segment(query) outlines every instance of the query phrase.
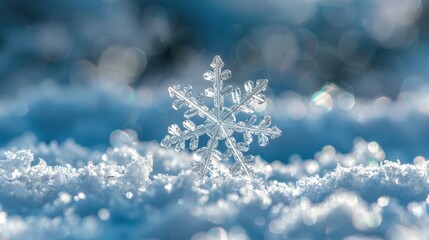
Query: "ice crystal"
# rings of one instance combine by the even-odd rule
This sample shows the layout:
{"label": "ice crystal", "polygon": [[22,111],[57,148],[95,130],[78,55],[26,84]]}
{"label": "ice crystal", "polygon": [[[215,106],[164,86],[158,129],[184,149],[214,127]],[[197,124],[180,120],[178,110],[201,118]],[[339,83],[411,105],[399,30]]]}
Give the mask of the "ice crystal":
{"label": "ice crystal", "polygon": [[[183,114],[186,119],[183,123],[183,130],[176,124],[171,125],[167,128],[169,133],[161,142],[162,146],[168,148],[174,147],[176,151],[183,151],[185,148],[185,142],[189,139],[189,150],[196,150],[196,154],[202,159],[192,164],[192,169],[203,176],[210,175],[213,171],[212,160],[221,161],[219,160],[227,161],[233,157],[234,162],[230,169],[231,173],[235,175],[242,174],[252,177],[253,172],[249,164],[254,162],[254,156],[243,154],[249,150],[249,145],[253,140],[253,135],[258,136],[258,144],[263,147],[268,145],[270,137],[272,139],[281,136],[281,130],[276,127],[270,127],[271,123],[271,116],[265,116],[260,120],[259,124],[255,124],[257,120],[257,116],[252,114],[246,121],[237,121],[236,116],[241,112],[248,114],[254,113],[254,103],[261,104],[265,102],[265,95],[262,93],[267,90],[268,79],[260,79],[255,82],[248,80],[244,85],[244,93],[238,88],[234,89],[231,85],[223,86],[223,81],[227,80],[231,78],[231,70],[222,70],[224,63],[217,54],[210,65],[212,69],[204,73],[204,79],[213,82],[213,87],[208,88],[202,93],[194,97],[192,91],[192,86],[188,85],[184,87],[177,85],[171,85],[168,89],[170,96],[176,98],[171,106],[176,110],[186,107],[190,108]],[[204,135],[208,135],[209,139],[205,147],[199,148],[199,138]],[[197,125],[189,119],[197,115],[204,119],[204,124]],[[204,104],[204,97],[212,98],[215,106],[211,109]],[[224,106],[224,98],[229,95],[233,96],[232,97],[233,106],[229,107]],[[225,140],[226,152],[220,153],[218,146],[221,140]],[[237,142],[233,135],[236,132],[243,134],[243,142]]]}

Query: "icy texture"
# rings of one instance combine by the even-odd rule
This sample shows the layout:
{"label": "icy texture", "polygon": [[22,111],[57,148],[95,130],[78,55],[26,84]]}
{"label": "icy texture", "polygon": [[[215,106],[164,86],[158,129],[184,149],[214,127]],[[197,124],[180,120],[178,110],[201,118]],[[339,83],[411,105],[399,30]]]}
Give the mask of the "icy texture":
{"label": "icy texture", "polygon": [[[348,154],[337,153],[333,147],[327,146],[312,159],[304,161],[296,160],[292,164],[268,163],[257,157],[255,173],[259,177],[250,181],[231,175],[227,170],[217,178],[208,179],[205,183],[194,182],[200,176],[188,169],[193,156],[160,148],[154,143],[138,142],[131,131],[122,131],[123,136],[129,136],[103,152],[92,152],[70,141],[61,145],[38,145],[33,137],[22,138],[21,143],[31,149],[11,152],[3,149],[4,155],[0,161],[1,170],[0,179],[0,239],[114,239],[120,238],[135,239],[159,238],[182,239],[291,239],[347,238],[352,239],[428,239],[429,216],[427,210],[429,187],[429,161],[418,156],[412,165],[384,160],[381,147],[375,148],[374,143],[357,140],[353,151]],[[82,149],[86,164],[76,168],[65,162],[76,158],[71,156],[61,159],[59,152],[71,152],[75,149]],[[50,157],[50,165],[43,159],[35,160],[33,152]]]}
{"label": "icy texture", "polygon": [[[258,144],[263,147],[267,146],[270,138],[273,139],[279,137],[282,132],[275,126],[270,128],[271,122],[271,116],[264,116],[260,122],[256,125],[257,118],[255,114],[246,120],[237,122],[236,116],[241,112],[249,114],[255,113],[254,104],[262,104],[266,101],[263,92],[267,90],[268,80],[264,79],[257,80],[256,83],[249,80],[244,85],[245,92],[243,95],[239,88],[233,89],[232,85],[223,86],[223,81],[227,80],[231,78],[231,70],[222,70],[224,64],[217,54],[210,65],[214,69],[204,73],[204,79],[213,82],[213,87],[205,89],[204,93],[200,93],[197,97],[192,97],[192,86],[189,85],[182,88],[180,85],[171,85],[168,89],[170,96],[176,98],[171,106],[176,110],[186,107],[190,108],[183,115],[188,119],[183,122],[185,130],[181,130],[177,124],[169,125],[168,130],[169,134],[161,142],[162,147],[173,148],[179,152],[185,150],[185,142],[189,139],[189,150],[196,150],[196,154],[202,159],[193,163],[192,169],[204,176],[213,174],[213,160],[218,161],[222,160],[227,161],[233,157],[235,162],[230,168],[231,173],[235,175],[246,175],[251,178],[254,174],[249,164],[254,162],[254,155],[244,155],[249,149],[249,145],[253,140],[253,135],[257,135],[258,139]],[[210,139],[205,147],[199,148],[199,138],[207,133]],[[213,98],[214,103],[214,107],[211,109],[204,105],[204,95],[209,98]],[[234,104],[229,108],[224,106],[224,97],[228,95],[232,95],[232,100]],[[189,119],[197,115],[205,120],[204,124],[198,125]],[[227,149],[225,153],[221,153],[218,149],[219,141],[224,140]],[[237,142],[233,135],[236,131],[243,134],[243,142]]]}

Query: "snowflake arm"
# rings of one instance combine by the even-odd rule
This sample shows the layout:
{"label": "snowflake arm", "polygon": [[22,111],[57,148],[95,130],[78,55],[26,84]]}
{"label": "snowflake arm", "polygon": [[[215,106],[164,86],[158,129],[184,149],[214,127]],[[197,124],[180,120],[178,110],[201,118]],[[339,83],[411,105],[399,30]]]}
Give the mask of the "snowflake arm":
{"label": "snowflake arm", "polygon": [[212,161],[213,159],[218,161],[221,160],[222,154],[218,151],[216,149],[218,145],[218,141],[216,139],[219,133],[218,131],[216,134],[215,132],[214,138],[211,138],[208,143],[207,146],[197,150],[196,154],[202,158],[202,161],[198,161],[194,163],[193,163],[192,167],[195,172],[199,172],[202,177],[206,176],[208,171],[212,172],[212,165],[213,167]]}
{"label": "snowflake arm", "polygon": [[244,83],[246,93],[242,96],[240,88],[235,89],[233,93],[233,102],[237,105],[234,105],[231,111],[231,115],[235,115],[241,111],[247,113],[253,113],[254,109],[251,104],[254,100],[259,104],[265,103],[265,95],[261,93],[267,90],[268,83],[268,79],[260,79],[256,81],[256,87],[253,81],[248,81]]}
{"label": "snowflake arm", "polygon": [[229,159],[232,155],[235,161],[235,162],[230,168],[230,172],[233,174],[238,174],[240,171],[246,175],[250,178],[253,178],[253,173],[252,169],[247,165],[254,162],[254,157],[251,155],[244,157],[243,152],[247,152],[249,148],[248,144],[242,143],[236,144],[235,138],[229,137],[226,140],[226,145],[228,149],[226,153],[225,154],[225,158],[223,159]]}
{"label": "snowflake arm", "polygon": [[182,88],[184,89],[182,91],[180,85],[170,85],[168,89],[169,93],[171,97],[175,97],[177,98],[172,105],[173,109],[177,110],[187,105],[190,109],[185,112],[184,115],[186,118],[190,118],[198,114],[202,117],[206,117],[214,121],[217,121],[215,117],[209,112],[207,107],[203,104],[203,96],[201,93],[196,99],[192,95],[192,86],[188,85]]}
{"label": "snowflake arm", "polygon": [[194,150],[198,147],[199,137],[205,134],[207,127],[211,127],[208,125],[202,125],[196,126],[191,120],[186,120],[182,123],[186,130],[182,131],[177,124],[173,124],[168,127],[168,131],[170,135],[166,135],[164,139],[161,142],[161,146],[168,148],[170,148],[174,145],[176,151],[180,152],[185,149],[185,142],[190,139],[191,139],[189,146],[190,150]]}
{"label": "snowflake arm", "polygon": [[232,86],[228,85],[223,89],[223,81],[227,80],[231,78],[231,71],[227,69],[222,71],[224,64],[220,57],[221,56],[216,55],[213,60],[210,66],[213,68],[213,71],[210,70],[204,73],[204,79],[213,82],[213,88],[209,88],[205,89],[205,94],[207,97],[214,98],[214,105],[216,108],[216,114],[218,117],[221,113],[221,110],[224,105],[224,96],[230,94],[233,90]]}
{"label": "snowflake arm", "polygon": [[257,118],[256,115],[252,115],[249,119],[244,122],[239,122],[235,124],[227,125],[226,126],[235,128],[237,132],[243,133],[244,141],[249,145],[253,140],[253,135],[258,135],[258,141],[259,145],[264,147],[268,145],[269,138],[274,139],[282,135],[282,131],[275,126],[271,128],[268,127],[271,125],[271,117],[265,115],[258,125],[253,125],[256,121]]}

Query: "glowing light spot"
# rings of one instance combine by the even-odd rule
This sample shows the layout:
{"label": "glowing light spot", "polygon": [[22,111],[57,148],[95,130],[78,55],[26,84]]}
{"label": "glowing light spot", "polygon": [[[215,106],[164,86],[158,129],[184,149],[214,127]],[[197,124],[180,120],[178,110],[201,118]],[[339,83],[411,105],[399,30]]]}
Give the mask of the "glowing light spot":
{"label": "glowing light spot", "polygon": [[311,226],[315,224],[316,224],[318,217],[317,213],[312,211],[309,211],[304,214],[303,213],[303,217],[302,219],[304,223],[305,224],[309,226]]}
{"label": "glowing light spot", "polygon": [[256,112],[260,112],[265,111],[265,110],[267,107],[267,101],[265,101],[261,104],[259,104],[255,102],[253,102],[253,106]]}
{"label": "glowing light spot", "polygon": [[385,156],[384,151],[379,151],[375,153],[374,156],[375,156],[377,160],[383,160]]}
{"label": "glowing light spot", "polygon": [[425,96],[423,97],[418,99],[417,105],[420,112],[424,114],[429,115],[429,96]]}
{"label": "glowing light spot", "polygon": [[310,161],[306,161],[305,164],[305,168],[308,174],[312,175],[318,172],[319,172],[320,168],[319,163],[317,161],[311,160]]}
{"label": "glowing light spot", "polygon": [[416,217],[420,217],[424,214],[422,213],[426,213],[426,208],[425,203],[423,204],[416,202],[410,202],[407,206],[408,211],[415,215]]}
{"label": "glowing light spot", "polygon": [[229,239],[244,240],[250,239],[251,238],[247,236],[246,232],[242,227],[238,226],[233,226],[230,230],[228,235]]}
{"label": "glowing light spot", "polygon": [[292,119],[297,120],[304,118],[307,112],[306,107],[303,102],[297,99],[293,99],[289,101],[288,112],[288,114]]}
{"label": "glowing light spot", "polygon": [[343,109],[345,110],[349,110],[353,108],[355,104],[355,99],[353,94],[346,92],[342,92],[337,96],[338,106]]}
{"label": "glowing light spot", "polygon": [[124,83],[130,83],[136,80],[135,77],[143,73],[147,65],[147,59],[146,55],[142,50],[135,48],[125,48],[116,46],[112,46],[104,51],[101,55],[99,62],[99,72],[102,78],[108,81],[116,81]]}
{"label": "glowing light spot", "polygon": [[355,159],[351,156],[345,156],[342,162],[342,165],[346,167],[352,167],[356,165],[356,163]]}
{"label": "glowing light spot", "polygon": [[353,214],[352,219],[353,224],[357,229],[362,230],[367,230],[376,227],[380,225],[382,221],[382,216],[377,212],[369,212],[365,210],[360,209],[356,209]]}
{"label": "glowing light spot", "polygon": [[271,221],[269,225],[269,231],[274,234],[278,234],[282,233],[284,229],[284,225],[280,219],[275,219]]}
{"label": "glowing light spot", "polygon": [[377,203],[380,207],[385,207],[389,204],[389,200],[390,200],[388,196],[382,196],[378,198]]}
{"label": "glowing light spot", "polygon": [[167,183],[169,184],[166,184],[164,188],[165,188],[165,189],[169,194],[172,190],[173,186],[171,183]]}
{"label": "glowing light spot", "polygon": [[113,147],[125,144],[132,144],[136,142],[138,138],[137,134],[134,130],[130,129],[126,129],[128,130],[117,130],[111,133],[110,138],[110,142]]}
{"label": "glowing light spot", "polygon": [[380,97],[374,100],[374,106],[379,109],[379,108],[383,108],[390,104],[391,104],[391,100],[387,97],[383,96],[381,97]]}
{"label": "glowing light spot", "polygon": [[319,91],[315,93],[314,93],[311,98],[311,106],[315,111],[328,112],[332,110],[333,108],[333,102],[332,98],[330,94],[324,91]]}
{"label": "glowing light spot", "polygon": [[326,165],[330,163],[335,157],[336,155],[336,151],[334,147],[330,145],[323,147],[322,152],[319,152],[317,158],[317,159],[322,165]]}
{"label": "glowing light spot", "polygon": [[194,234],[191,238],[191,240],[206,240],[207,238],[206,234],[207,235],[205,232],[198,232]]}
{"label": "glowing light spot", "polygon": [[125,195],[127,199],[131,199],[133,197],[133,193],[131,192],[127,192],[126,195]]}
{"label": "glowing light spot", "polygon": [[211,229],[207,232],[207,240],[227,240],[228,238],[226,231],[223,228],[219,227],[215,227]]}
{"label": "glowing light spot", "polygon": [[380,149],[378,143],[374,142],[370,142],[368,145],[368,149],[371,153],[375,153],[379,151]]}
{"label": "glowing light spot", "polygon": [[82,200],[86,199],[86,195],[82,192],[79,192],[77,196],[78,196],[78,198]]}
{"label": "glowing light spot", "polygon": [[71,202],[72,198],[73,197],[69,194],[64,192],[60,192],[59,195],[59,199],[62,203],[67,204]]}
{"label": "glowing light spot", "polygon": [[98,211],[98,216],[101,220],[105,221],[109,219],[110,217],[110,213],[108,209],[103,208]]}
{"label": "glowing light spot", "polygon": [[421,156],[417,156],[414,160],[413,162],[415,166],[416,165],[418,167],[422,168],[426,166],[426,162],[425,158]]}
{"label": "glowing light spot", "polygon": [[0,211],[0,224],[6,223],[7,222],[7,218],[8,216],[7,212],[2,211],[1,213]]}

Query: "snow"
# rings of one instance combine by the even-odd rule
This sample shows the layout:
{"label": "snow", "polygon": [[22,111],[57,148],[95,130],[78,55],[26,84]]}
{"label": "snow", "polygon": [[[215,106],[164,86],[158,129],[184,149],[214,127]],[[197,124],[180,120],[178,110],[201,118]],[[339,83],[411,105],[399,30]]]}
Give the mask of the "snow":
{"label": "snow", "polygon": [[[277,162],[268,163],[258,157],[255,168],[258,177],[251,181],[230,175],[227,171],[223,174],[206,182],[198,182],[198,174],[188,170],[192,157],[186,153],[178,154],[170,150],[163,150],[155,143],[137,142],[128,143],[86,156],[88,163],[81,167],[74,167],[69,164],[48,164],[42,159],[35,163],[34,154],[29,150],[6,152],[1,163],[0,187],[2,208],[0,222],[1,238],[41,239],[62,238],[91,238],[114,239],[120,236],[128,238],[185,238],[204,239],[210,235],[220,235],[235,239],[258,238],[317,238],[324,237],[339,238],[350,237],[375,239],[387,237],[410,236],[416,235],[416,239],[429,237],[426,199],[429,193],[429,165],[427,160],[422,160],[413,165],[381,160],[378,165],[364,165],[356,159],[357,163],[352,167],[322,163],[318,160],[300,161],[290,165]],[[48,155],[61,147],[65,152],[83,147],[68,142],[60,146],[32,146],[35,152],[42,151]],[[323,175],[308,173],[308,161],[314,161],[322,166],[320,170],[330,169]],[[360,149],[355,145],[355,151],[350,155],[357,156]],[[371,145],[359,141],[357,145]]]}
{"label": "snow", "polygon": [[[124,99],[117,88],[63,88],[59,86],[44,85],[14,98],[14,102],[2,103],[6,108],[13,108],[17,102],[27,107],[27,114],[3,111],[0,121],[0,129],[8,134],[2,136],[3,147],[0,152],[0,239],[9,239],[200,239],[425,239],[429,238],[427,206],[429,202],[429,164],[424,144],[427,114],[413,103],[415,99],[386,102],[382,99],[374,103],[356,99],[352,108],[342,108],[335,97],[343,92],[339,89],[328,92],[333,101],[329,111],[325,104],[311,107],[311,99],[296,95],[288,95],[270,100],[266,109],[285,134],[268,147],[270,154],[263,150],[255,157],[254,178],[250,180],[230,174],[227,166],[213,162],[222,173],[206,181],[200,181],[199,175],[189,168],[198,156],[186,151],[180,153],[160,147],[158,142],[163,136],[153,136],[153,132],[165,133],[165,126],[174,119],[149,118],[169,108],[169,96],[155,93],[160,96],[159,104],[144,105],[139,102],[144,91],[135,91],[135,99]],[[383,144],[371,137],[382,133],[390,140]],[[14,122],[27,134],[17,135],[18,130],[6,127]],[[362,138],[352,138],[346,134],[362,129]],[[302,148],[294,148],[292,136],[297,141],[307,140]],[[136,122],[141,123],[142,129],[129,130]],[[348,129],[330,135],[330,130]],[[395,155],[404,157],[400,159],[386,160]],[[341,147],[340,141],[349,144],[350,148]],[[409,131],[415,131],[415,137],[410,140]],[[122,130],[114,129],[117,125],[125,126]],[[324,144],[327,139],[335,139],[330,144]],[[299,140],[293,131],[302,133]],[[336,128],[330,127],[335,117]],[[50,128],[56,122],[61,125]],[[82,114],[91,111],[97,114]]]}

